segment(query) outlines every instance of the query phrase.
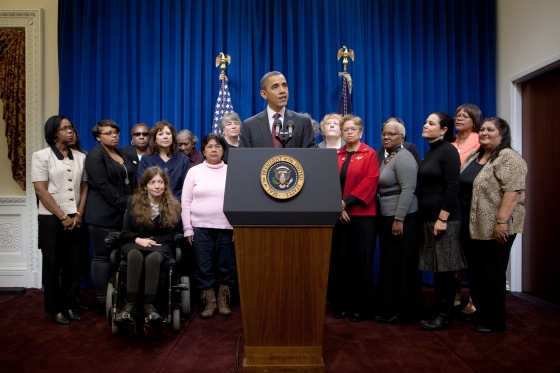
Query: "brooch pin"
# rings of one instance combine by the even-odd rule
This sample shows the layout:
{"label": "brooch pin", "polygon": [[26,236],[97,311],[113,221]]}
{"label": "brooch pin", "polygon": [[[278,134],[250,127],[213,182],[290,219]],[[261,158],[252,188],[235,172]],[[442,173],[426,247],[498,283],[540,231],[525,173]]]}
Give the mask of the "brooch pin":
{"label": "brooch pin", "polygon": [[359,156],[356,158],[356,160],[360,160],[364,157],[360,156]]}
{"label": "brooch pin", "polygon": [[347,159],[346,158],[342,158],[343,161]]}

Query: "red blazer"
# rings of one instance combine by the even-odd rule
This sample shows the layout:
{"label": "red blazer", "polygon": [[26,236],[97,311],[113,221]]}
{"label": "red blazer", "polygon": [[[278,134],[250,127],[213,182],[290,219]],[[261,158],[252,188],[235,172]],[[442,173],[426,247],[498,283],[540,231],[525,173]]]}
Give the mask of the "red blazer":
{"label": "red blazer", "polygon": [[[347,213],[351,216],[376,216],[376,194],[379,175],[379,169],[376,152],[366,144],[360,142],[360,147],[352,156],[347,172],[343,196],[342,200],[350,194],[364,202],[365,204],[358,202],[346,209]],[[345,145],[337,150],[338,158],[338,168],[340,173],[343,164],[348,156]]]}

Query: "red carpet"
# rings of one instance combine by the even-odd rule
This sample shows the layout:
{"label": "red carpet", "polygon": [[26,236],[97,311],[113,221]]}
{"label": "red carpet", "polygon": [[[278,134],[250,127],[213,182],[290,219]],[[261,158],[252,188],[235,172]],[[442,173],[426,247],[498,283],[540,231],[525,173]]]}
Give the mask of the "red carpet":
{"label": "red carpet", "polygon": [[[217,315],[208,320],[199,319],[197,310],[191,319],[182,323],[182,332],[175,336],[169,327],[163,330],[149,329],[149,337],[128,330],[120,337],[114,338],[105,319],[94,311],[82,313],[84,320],[67,326],[57,325],[44,313],[42,291],[32,290],[23,296],[0,296],[0,327],[2,338],[0,353],[0,372],[121,372],[125,373],[164,372],[231,372],[234,366],[236,343],[242,330],[239,305],[234,307],[232,316],[228,318]],[[333,320],[331,311],[327,310],[323,354],[327,372],[560,372],[560,314],[547,310],[508,293],[507,301],[508,319],[506,332],[486,335],[474,333],[472,324],[454,319],[453,329],[437,332],[422,331],[414,322],[407,325],[382,325],[369,320],[353,324],[346,320]],[[94,291],[87,291],[84,298],[93,301]],[[239,365],[242,373],[243,348],[241,343]],[[423,295],[427,302],[431,297],[431,291],[425,291]]]}

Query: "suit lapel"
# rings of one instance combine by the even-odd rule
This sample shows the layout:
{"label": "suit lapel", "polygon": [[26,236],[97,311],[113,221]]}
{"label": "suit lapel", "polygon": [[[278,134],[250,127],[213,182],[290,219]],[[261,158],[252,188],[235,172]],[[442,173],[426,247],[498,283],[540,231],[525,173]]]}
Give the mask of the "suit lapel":
{"label": "suit lapel", "polygon": [[259,118],[258,127],[259,129],[264,142],[267,146],[265,147],[274,148],[274,145],[272,141],[272,135],[268,118],[267,112],[266,110],[262,112],[261,112],[258,117]]}

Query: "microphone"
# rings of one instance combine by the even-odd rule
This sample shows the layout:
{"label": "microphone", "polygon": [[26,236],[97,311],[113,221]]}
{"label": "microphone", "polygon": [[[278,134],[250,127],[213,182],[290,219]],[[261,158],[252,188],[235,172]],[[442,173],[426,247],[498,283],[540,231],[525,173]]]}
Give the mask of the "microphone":
{"label": "microphone", "polygon": [[287,123],[288,132],[288,136],[291,138],[293,134],[294,128],[295,126],[293,120],[289,120]]}
{"label": "microphone", "polygon": [[279,119],[277,119],[273,124],[273,125],[275,129],[275,136],[278,137],[280,136],[280,132],[282,127],[282,121]]}

